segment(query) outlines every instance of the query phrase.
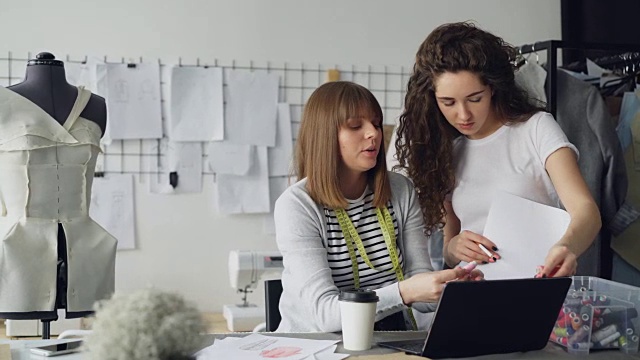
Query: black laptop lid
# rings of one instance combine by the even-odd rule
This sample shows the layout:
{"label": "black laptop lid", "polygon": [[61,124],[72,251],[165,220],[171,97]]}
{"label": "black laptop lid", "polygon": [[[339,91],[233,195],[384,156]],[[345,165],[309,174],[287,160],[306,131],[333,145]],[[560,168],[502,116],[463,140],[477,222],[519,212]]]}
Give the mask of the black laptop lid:
{"label": "black laptop lid", "polygon": [[544,349],[572,281],[571,278],[546,278],[544,279],[525,279],[493,280],[469,282],[452,282],[447,284],[441,298],[421,355],[432,358],[463,357]]}

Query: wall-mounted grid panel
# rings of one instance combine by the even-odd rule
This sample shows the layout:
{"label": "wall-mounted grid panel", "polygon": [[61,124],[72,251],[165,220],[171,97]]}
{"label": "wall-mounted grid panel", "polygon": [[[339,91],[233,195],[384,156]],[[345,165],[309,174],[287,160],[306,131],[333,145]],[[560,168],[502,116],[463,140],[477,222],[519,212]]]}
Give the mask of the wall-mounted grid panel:
{"label": "wall-mounted grid panel", "polygon": [[[294,143],[297,136],[304,104],[313,91],[326,81],[328,69],[339,69],[341,80],[353,81],[366,87],[374,94],[383,109],[384,123],[390,125],[395,124],[402,110],[407,82],[410,75],[409,69],[401,66],[369,66],[312,64],[304,63],[243,61],[239,60],[223,61],[216,59],[209,61],[198,59],[187,61],[181,58],[171,61],[141,58],[134,59],[116,58],[106,56],[101,59],[106,63],[137,63],[157,61],[160,66],[162,119],[164,131],[166,135],[166,118],[168,102],[164,100],[170,90],[168,80],[171,66],[185,66],[218,67],[240,71],[262,71],[280,75],[278,101],[289,103],[291,107],[292,131]],[[103,145],[103,152],[98,160],[96,171],[107,173],[130,173],[142,175],[149,174],[149,161],[155,161],[159,163],[161,158],[166,156],[164,148],[159,140],[114,140],[110,145]],[[20,82],[24,77],[27,61],[33,57],[31,53],[18,56],[10,52],[4,56],[0,55],[0,86],[8,86]],[[203,174],[213,174],[207,166],[208,146],[203,142]],[[68,63],[80,63],[86,61],[87,57],[57,57]],[[225,75],[223,85],[227,86]]]}

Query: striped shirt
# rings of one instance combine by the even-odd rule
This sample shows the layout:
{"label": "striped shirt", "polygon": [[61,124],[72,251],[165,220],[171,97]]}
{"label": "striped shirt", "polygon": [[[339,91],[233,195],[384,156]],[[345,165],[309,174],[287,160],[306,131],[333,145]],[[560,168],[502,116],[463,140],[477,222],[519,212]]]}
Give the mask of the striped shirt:
{"label": "striped shirt", "polygon": [[[373,205],[374,194],[368,188],[358,200],[348,200],[349,206],[345,209],[361,239],[368,257],[376,270],[369,268],[360,255],[358,249],[354,246],[358,263],[360,287],[375,289],[385,286],[397,281],[396,275],[389,254],[376,214],[376,209]],[[354,288],[354,279],[351,260],[344,236],[334,210],[324,207],[325,220],[327,225],[327,238],[328,242],[327,257],[333,280],[336,286],[340,289]],[[398,237],[398,223],[391,202],[386,205],[393,220],[395,236]],[[397,252],[400,266],[403,266],[403,255],[398,247]]]}

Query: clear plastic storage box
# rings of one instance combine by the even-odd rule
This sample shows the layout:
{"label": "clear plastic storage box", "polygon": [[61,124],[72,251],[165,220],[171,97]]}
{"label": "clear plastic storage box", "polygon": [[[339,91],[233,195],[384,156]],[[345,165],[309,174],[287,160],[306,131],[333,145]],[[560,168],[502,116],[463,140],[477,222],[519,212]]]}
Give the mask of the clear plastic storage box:
{"label": "clear plastic storage box", "polygon": [[551,335],[550,340],[567,348],[568,353],[579,354],[588,354],[591,350],[602,349],[618,349],[626,353],[637,353],[638,349],[640,332],[638,310],[640,306],[640,288],[595,277],[581,276],[575,276],[557,320],[556,324]]}

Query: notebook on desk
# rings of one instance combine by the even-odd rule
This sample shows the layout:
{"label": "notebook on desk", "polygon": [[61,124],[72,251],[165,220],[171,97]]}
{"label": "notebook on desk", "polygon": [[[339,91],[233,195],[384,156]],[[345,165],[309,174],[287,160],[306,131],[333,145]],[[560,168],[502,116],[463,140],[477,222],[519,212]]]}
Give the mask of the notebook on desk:
{"label": "notebook on desk", "polygon": [[452,282],[446,285],[438,305],[426,339],[406,341],[380,342],[378,345],[433,359],[467,357],[491,354],[538,350],[545,347],[571,284],[571,278],[542,278],[538,279],[524,279],[492,280],[472,282]]}

